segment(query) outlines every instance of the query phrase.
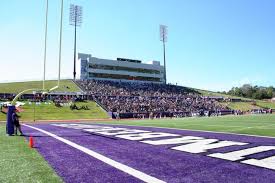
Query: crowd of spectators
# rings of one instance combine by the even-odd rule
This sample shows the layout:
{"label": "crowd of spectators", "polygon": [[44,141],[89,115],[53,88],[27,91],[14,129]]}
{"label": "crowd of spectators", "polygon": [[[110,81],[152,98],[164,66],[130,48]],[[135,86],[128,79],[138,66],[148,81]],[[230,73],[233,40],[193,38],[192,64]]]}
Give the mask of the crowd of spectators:
{"label": "crowd of spectators", "polygon": [[8,101],[12,100],[15,96],[15,94],[4,93],[0,93],[0,101]]}
{"label": "crowd of spectators", "polygon": [[194,90],[180,86],[174,85],[169,85],[153,83],[120,82],[114,81],[90,80],[83,81],[77,81],[78,85],[90,95],[103,107],[108,111],[118,114],[132,113],[136,115],[139,114],[147,115],[147,117],[152,113],[156,116],[191,116],[195,114],[201,115],[217,113],[222,110],[227,110],[225,106],[220,105],[218,101],[212,98],[202,97],[199,93]]}

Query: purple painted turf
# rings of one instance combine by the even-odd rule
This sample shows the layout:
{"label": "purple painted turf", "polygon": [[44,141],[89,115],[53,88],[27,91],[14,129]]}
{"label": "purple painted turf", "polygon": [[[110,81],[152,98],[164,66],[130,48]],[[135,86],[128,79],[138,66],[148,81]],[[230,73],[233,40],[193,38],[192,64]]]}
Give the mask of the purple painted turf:
{"label": "purple painted turf", "polygon": [[[46,124],[41,124],[34,126],[48,131],[90,149],[119,162],[162,180],[169,182],[262,182],[274,182],[275,178],[275,171],[267,169],[209,157],[204,154],[193,154],[169,149],[177,145],[171,145],[155,146],[139,142],[120,139],[116,140],[99,136],[87,134],[79,130],[53,126]],[[140,182],[139,180],[108,165],[57,140],[47,136],[30,128],[24,127],[25,133],[31,135],[40,135],[42,137],[35,137],[35,143],[38,150],[42,155],[63,179],[66,182]],[[145,127],[137,127],[123,126],[114,125],[117,127],[122,127],[136,129],[142,129],[157,132],[165,132],[183,135],[187,135],[198,136],[208,138],[216,138],[220,140],[228,140],[251,143],[250,145],[239,147],[232,147],[210,150],[209,153],[230,151],[261,145],[275,145],[275,139],[234,135],[203,132]],[[249,158],[263,158],[267,155],[274,155],[275,153],[271,151],[270,152],[262,153],[251,156]],[[113,126],[108,124],[107,126]]]}

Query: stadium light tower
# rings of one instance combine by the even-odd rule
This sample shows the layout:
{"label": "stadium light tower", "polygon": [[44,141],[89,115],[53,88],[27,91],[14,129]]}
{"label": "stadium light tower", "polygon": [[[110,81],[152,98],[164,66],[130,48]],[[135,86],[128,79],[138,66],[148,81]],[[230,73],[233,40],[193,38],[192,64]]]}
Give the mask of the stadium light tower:
{"label": "stadium light tower", "polygon": [[167,41],[167,36],[168,32],[167,28],[169,28],[165,25],[160,25],[160,42],[161,40],[163,44],[163,48],[164,64],[164,74],[165,84],[167,83],[166,76],[166,61],[165,48],[165,44]]}
{"label": "stadium light tower", "polygon": [[71,4],[70,7],[70,25],[74,26],[75,30],[74,39],[74,68],[73,75],[75,81],[76,78],[76,37],[77,31],[76,27],[80,27],[82,22],[82,7],[77,5]]}

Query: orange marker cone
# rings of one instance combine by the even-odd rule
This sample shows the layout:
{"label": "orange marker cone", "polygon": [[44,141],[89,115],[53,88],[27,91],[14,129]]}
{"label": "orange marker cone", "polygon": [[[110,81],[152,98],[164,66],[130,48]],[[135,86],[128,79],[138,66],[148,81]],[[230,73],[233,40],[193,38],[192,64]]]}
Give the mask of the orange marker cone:
{"label": "orange marker cone", "polygon": [[29,147],[32,148],[33,148],[34,144],[34,141],[32,136],[30,136],[29,141]]}

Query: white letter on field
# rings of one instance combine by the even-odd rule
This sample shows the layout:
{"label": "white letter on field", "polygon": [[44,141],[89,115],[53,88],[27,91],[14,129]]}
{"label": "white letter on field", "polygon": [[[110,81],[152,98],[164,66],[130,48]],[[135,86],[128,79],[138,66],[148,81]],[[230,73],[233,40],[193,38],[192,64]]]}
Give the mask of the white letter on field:
{"label": "white letter on field", "polygon": [[240,160],[245,158],[245,156],[258,153],[267,151],[271,150],[275,150],[275,146],[260,146],[256,147],[240,150],[227,153],[214,153],[207,156],[214,157],[227,160],[234,161]]}
{"label": "white letter on field", "polygon": [[128,129],[124,129],[122,130],[115,130],[103,132],[96,132],[96,133],[104,135],[118,135],[127,134],[140,133],[151,132],[149,131],[142,130]]}
{"label": "white letter on field", "polygon": [[97,133],[95,132],[109,131],[119,130],[123,130],[123,128],[119,128],[109,127],[101,127],[103,128],[99,128],[87,129],[82,130],[85,131],[90,132],[94,132]]}
{"label": "white letter on field", "polygon": [[184,137],[169,139],[157,140],[153,141],[155,140],[149,140],[141,141],[141,142],[153,145],[160,145],[177,144],[183,144],[197,142],[197,141],[205,138],[200,137],[188,136],[184,136]]}
{"label": "white letter on field", "polygon": [[[220,141],[219,143],[217,139],[205,139],[201,140],[196,140],[198,141],[191,144],[174,147],[171,149],[173,149],[186,152],[194,153],[198,153],[207,152],[207,150],[212,149],[224,147],[236,145],[244,145],[247,143],[243,143],[231,141]],[[216,142],[218,143],[215,143]]]}
{"label": "white letter on field", "polygon": [[135,134],[121,135],[114,136],[116,137],[129,140],[136,140],[136,141],[145,139],[154,138],[162,137],[175,136],[179,136],[179,135],[167,133],[153,132],[149,133],[145,133]]}
{"label": "white letter on field", "polygon": [[271,157],[259,160],[255,159],[250,159],[240,162],[243,163],[256,166],[261,167],[262,167],[275,170],[275,156],[273,156]]}

